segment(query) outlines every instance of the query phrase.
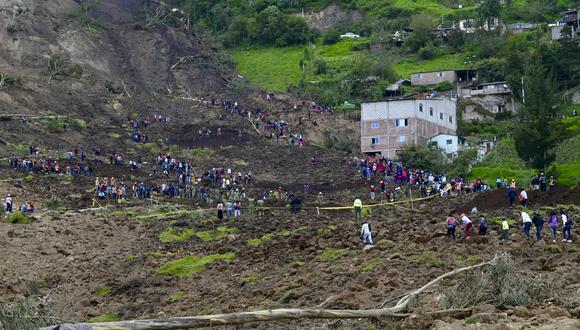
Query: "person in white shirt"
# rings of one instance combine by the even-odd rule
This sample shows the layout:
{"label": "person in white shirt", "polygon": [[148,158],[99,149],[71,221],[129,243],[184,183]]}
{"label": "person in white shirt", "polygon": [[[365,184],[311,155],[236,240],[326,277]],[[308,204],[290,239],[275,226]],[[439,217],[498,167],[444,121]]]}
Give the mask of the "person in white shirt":
{"label": "person in white shirt", "polygon": [[6,211],[9,213],[11,213],[13,208],[13,200],[11,195],[9,193],[5,200],[6,202]]}
{"label": "person in white shirt", "polygon": [[526,207],[528,199],[528,196],[526,191],[525,189],[520,192],[520,197],[519,197],[521,205],[524,207]]}
{"label": "person in white shirt", "polygon": [[373,245],[371,230],[371,227],[369,223],[367,222],[366,222],[362,225],[361,232],[361,236],[365,245]]}
{"label": "person in white shirt", "polygon": [[525,235],[528,239],[531,237],[530,230],[532,222],[531,218],[530,218],[529,214],[524,211],[522,211],[521,214],[523,223],[523,227]]}
{"label": "person in white shirt", "polygon": [[561,211],[561,215],[563,226],[563,241],[567,241],[568,243],[572,243],[571,228],[572,223],[571,219],[567,216],[563,210]]}

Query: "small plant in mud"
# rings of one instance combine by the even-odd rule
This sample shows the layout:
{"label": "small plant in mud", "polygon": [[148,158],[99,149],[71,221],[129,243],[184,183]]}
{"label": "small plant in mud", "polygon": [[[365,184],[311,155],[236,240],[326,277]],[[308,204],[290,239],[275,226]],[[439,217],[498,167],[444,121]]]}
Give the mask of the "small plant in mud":
{"label": "small plant in mud", "polygon": [[157,273],[160,275],[180,277],[186,277],[196,272],[203,271],[207,265],[219,261],[234,261],[236,256],[232,251],[231,253],[209,255],[201,257],[190,256],[175,260],[167,263],[158,269]]}
{"label": "small plant in mud", "polygon": [[372,272],[380,263],[380,258],[376,257],[366,262],[362,265],[360,269],[362,273],[368,272]]}
{"label": "small plant in mud", "polygon": [[104,25],[98,18],[94,17],[94,11],[97,5],[103,1],[101,0],[81,0],[79,6],[79,19],[82,25],[83,25],[89,30],[94,32],[96,29],[104,27]]}
{"label": "small plant in mud", "polygon": [[21,86],[22,84],[22,82],[18,79],[14,78],[2,73],[0,73],[0,90],[13,86]]}
{"label": "small plant in mud", "polygon": [[54,79],[57,80],[62,80],[67,77],[78,78],[82,76],[83,71],[81,66],[77,64],[73,65],[69,65],[63,58],[60,54],[56,53],[51,55],[47,62],[46,73],[48,76],[48,80],[49,82]]}
{"label": "small plant in mud", "polygon": [[56,196],[53,196],[44,201],[44,206],[48,209],[50,210],[54,210],[58,209],[63,206],[64,203],[63,203],[62,199]]}
{"label": "small plant in mud", "polygon": [[185,241],[191,238],[194,234],[194,233],[193,229],[186,229],[180,230],[172,228],[169,228],[159,234],[159,239],[162,243],[181,242]]}
{"label": "small plant in mud", "polygon": [[95,294],[98,296],[102,297],[106,297],[110,292],[111,291],[111,287],[105,286],[103,287],[101,287],[95,290]]}
{"label": "small plant in mud", "polygon": [[333,261],[345,256],[349,255],[353,252],[348,249],[349,248],[342,249],[326,248],[323,253],[318,258],[322,261]]}
{"label": "small plant in mud", "polygon": [[258,247],[262,245],[266,242],[273,240],[274,236],[273,234],[266,234],[259,238],[255,239],[251,239],[247,241],[247,245],[251,247]]}
{"label": "small plant in mud", "polygon": [[186,293],[182,291],[177,291],[170,295],[168,299],[171,302],[175,302],[185,297]]}
{"label": "small plant in mud", "polygon": [[114,322],[119,320],[119,315],[115,312],[109,312],[93,317],[88,320],[88,323],[95,323],[110,322]]}
{"label": "small plant in mud", "polygon": [[432,267],[443,267],[445,263],[441,259],[426,252],[423,253],[417,256],[412,257],[412,261],[418,263],[426,265]]}

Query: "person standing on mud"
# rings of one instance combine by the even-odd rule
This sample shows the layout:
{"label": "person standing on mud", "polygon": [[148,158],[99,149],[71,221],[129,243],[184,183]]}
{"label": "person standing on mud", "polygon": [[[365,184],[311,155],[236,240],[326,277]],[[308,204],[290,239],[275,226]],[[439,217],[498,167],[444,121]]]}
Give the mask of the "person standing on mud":
{"label": "person standing on mud", "polygon": [[464,226],[464,230],[466,237],[467,241],[468,240],[471,238],[472,226],[472,222],[467,216],[464,212],[462,215],[461,213],[461,219]]}
{"label": "person standing on mud", "polygon": [[218,219],[223,219],[223,213],[224,207],[223,202],[222,204],[221,202],[217,204],[217,215]]}
{"label": "person standing on mud", "polygon": [[571,219],[566,214],[564,210],[561,210],[561,215],[563,226],[563,241],[570,243],[572,243],[571,229],[572,223]]}
{"label": "person standing on mud", "polygon": [[521,212],[521,213],[523,224],[523,228],[525,236],[529,239],[531,236],[530,229],[532,224],[532,220],[529,215],[529,214],[524,211]]}
{"label": "person standing on mud", "polygon": [[368,222],[364,222],[364,223],[361,228],[361,236],[364,245],[373,245],[371,230],[371,226]]}
{"label": "person standing on mud", "polygon": [[13,199],[11,195],[12,194],[8,194],[5,200],[6,204],[6,211],[7,213],[11,213],[13,209]]}
{"label": "person standing on mud", "polygon": [[355,199],[353,204],[353,208],[355,212],[355,216],[357,220],[360,219],[362,219],[362,201],[359,199]]}
{"label": "person standing on mud", "polygon": [[537,241],[540,241],[542,238],[543,220],[542,216],[540,215],[540,211],[538,210],[537,209],[532,219],[532,221],[536,228],[536,237]]}
{"label": "person standing on mud", "polygon": [[527,206],[528,196],[528,195],[525,189],[524,189],[520,192],[520,196],[519,197],[521,205],[525,208]]}
{"label": "person standing on mud", "polygon": [[503,239],[504,241],[508,241],[509,239],[509,224],[506,218],[507,217],[502,217],[502,227]]}
{"label": "person standing on mud", "polygon": [[486,217],[482,214],[480,217],[479,224],[479,229],[478,234],[481,236],[485,236],[487,233],[488,225],[488,221]]}
{"label": "person standing on mud", "polygon": [[552,237],[552,242],[555,243],[556,241],[557,235],[558,219],[556,213],[552,211],[549,217],[548,225],[551,231]]}
{"label": "person standing on mud", "polygon": [[510,187],[507,194],[509,200],[510,206],[515,206],[515,201],[517,193],[516,193],[515,189]]}
{"label": "person standing on mud", "polygon": [[449,213],[447,220],[446,218],[447,236],[448,240],[455,240],[456,238],[456,228],[458,224],[456,219],[454,218],[452,213]]}

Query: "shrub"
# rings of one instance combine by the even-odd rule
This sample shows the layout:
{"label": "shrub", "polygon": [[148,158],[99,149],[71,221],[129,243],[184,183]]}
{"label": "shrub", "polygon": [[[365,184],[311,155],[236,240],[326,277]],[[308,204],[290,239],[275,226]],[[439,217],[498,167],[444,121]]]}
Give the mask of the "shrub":
{"label": "shrub", "polygon": [[47,121],[46,121],[44,126],[48,131],[52,133],[59,134],[64,133],[64,129],[65,123],[63,120],[57,119],[52,119]]}
{"label": "shrub", "polygon": [[526,275],[517,271],[512,259],[507,254],[499,258],[495,264],[489,266],[483,277],[477,271],[465,277],[463,280],[450,290],[444,301],[445,308],[465,308],[491,302],[497,306],[513,306],[528,305],[534,303],[540,303],[549,298],[554,296],[555,292],[555,288],[553,284],[541,275],[534,278],[530,278]]}
{"label": "shrub", "polygon": [[63,203],[62,199],[56,196],[53,196],[44,201],[44,205],[47,209],[51,210],[55,210],[59,208],[63,205]]}
{"label": "shrub", "polygon": [[0,304],[0,326],[4,329],[37,329],[55,324],[56,322],[50,305],[42,304],[32,304],[29,300],[25,300],[23,303],[4,304]]}
{"label": "shrub", "polygon": [[8,218],[8,222],[14,224],[26,224],[30,222],[30,218],[22,212],[20,211],[14,211]]}
{"label": "shrub", "polygon": [[439,91],[445,91],[453,89],[453,85],[451,82],[447,81],[444,81],[436,85],[435,89]]}

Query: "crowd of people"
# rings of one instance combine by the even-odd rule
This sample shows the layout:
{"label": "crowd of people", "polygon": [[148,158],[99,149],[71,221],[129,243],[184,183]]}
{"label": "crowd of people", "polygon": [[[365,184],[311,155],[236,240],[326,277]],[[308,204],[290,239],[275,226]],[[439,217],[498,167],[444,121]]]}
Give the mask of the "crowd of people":
{"label": "crowd of people", "polygon": [[[521,212],[521,228],[526,238],[530,239],[532,236],[532,225],[534,225],[536,230],[535,237],[538,242],[543,239],[542,231],[545,225],[550,229],[550,237],[553,243],[558,239],[557,231],[560,226],[559,218],[561,219],[562,237],[562,241],[572,243],[572,233],[571,235],[572,221],[571,217],[565,210],[561,209],[559,217],[555,211],[551,211],[542,217],[540,210],[536,210],[531,218],[528,213],[524,208]],[[447,231],[447,238],[450,240],[456,240],[456,229],[459,228],[464,231],[465,239],[468,240],[472,238],[473,222],[464,212],[457,220],[451,212],[446,219],[445,224]],[[486,236],[488,233],[489,225],[487,217],[483,214],[476,215],[476,211],[474,216],[479,217],[477,224],[479,236]],[[502,239],[507,242],[510,238],[510,222],[506,217],[502,217],[500,223],[502,235]],[[519,222],[514,219],[513,223]]]}

